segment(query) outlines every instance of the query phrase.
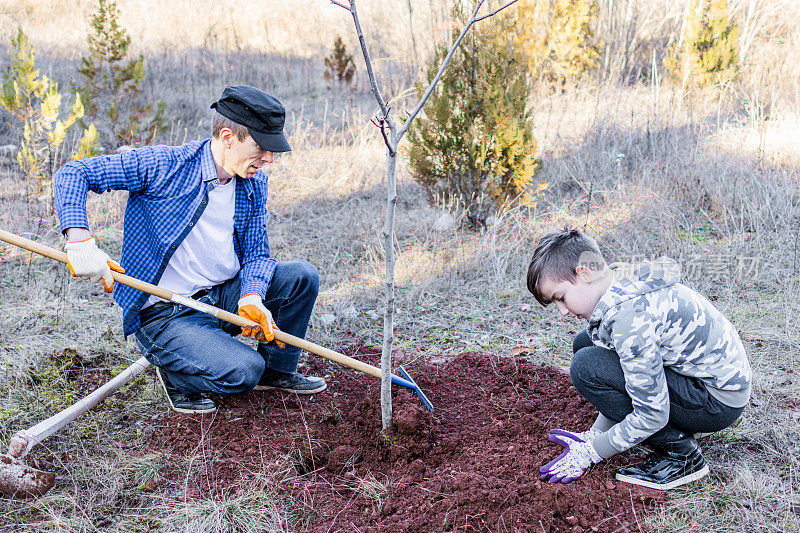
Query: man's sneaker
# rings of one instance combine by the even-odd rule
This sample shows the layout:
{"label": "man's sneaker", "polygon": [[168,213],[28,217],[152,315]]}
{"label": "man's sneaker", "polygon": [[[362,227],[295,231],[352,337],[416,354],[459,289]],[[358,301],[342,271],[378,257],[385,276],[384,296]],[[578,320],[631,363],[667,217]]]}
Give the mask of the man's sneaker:
{"label": "man's sneaker", "polygon": [[709,472],[709,468],[704,459],[696,440],[690,436],[683,435],[680,439],[658,448],[639,465],[620,469],[615,476],[617,480],[660,490],[668,490],[691,482],[706,476]]}
{"label": "man's sneaker", "polygon": [[216,406],[215,402],[203,394],[186,394],[178,390],[169,380],[165,372],[159,367],[155,367],[156,373],[172,409],[177,412],[193,414],[200,413],[210,413],[216,411]]}
{"label": "man's sneaker", "polygon": [[297,372],[287,373],[267,368],[266,367],[259,382],[254,388],[255,391],[275,389],[300,394],[313,394],[321,392],[327,388],[327,384],[323,378],[312,376],[307,376]]}

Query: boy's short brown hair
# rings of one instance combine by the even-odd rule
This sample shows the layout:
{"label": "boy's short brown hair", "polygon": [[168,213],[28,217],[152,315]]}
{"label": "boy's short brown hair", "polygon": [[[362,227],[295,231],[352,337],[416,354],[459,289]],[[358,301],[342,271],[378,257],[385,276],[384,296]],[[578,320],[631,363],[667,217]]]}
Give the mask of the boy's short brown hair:
{"label": "boy's short brown hair", "polygon": [[576,268],[585,260],[586,256],[593,257],[592,264],[587,265],[590,269],[595,270],[604,268],[605,262],[595,240],[574,227],[567,225],[562,229],[550,231],[542,237],[534,251],[527,273],[527,288],[541,305],[546,306],[551,303],[541,292],[541,286],[545,279],[574,282],[576,278]]}

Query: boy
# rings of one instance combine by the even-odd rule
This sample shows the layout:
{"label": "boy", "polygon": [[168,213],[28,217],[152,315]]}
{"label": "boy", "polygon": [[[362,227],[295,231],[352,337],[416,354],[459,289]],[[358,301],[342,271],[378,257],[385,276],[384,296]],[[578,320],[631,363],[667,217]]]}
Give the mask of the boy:
{"label": "boy", "polygon": [[570,376],[577,391],[600,411],[592,428],[579,433],[553,428],[547,439],[564,447],[564,453],[540,469],[544,481],[568,483],[580,477],[589,466],[643,442],[655,450],[641,464],[619,470],[616,479],[664,491],[704,477],[709,471],[693,433],[718,431],[738,420],[751,394],[751,369],[742,343],[731,323],[704,297],[679,282],[678,263],[666,257],[648,264],[607,266],[594,240],[574,228],[566,227],[546,234],[536,247],[527,274],[527,287],[543,307],[554,301],[562,315],[587,319],[589,327],[574,338]]}

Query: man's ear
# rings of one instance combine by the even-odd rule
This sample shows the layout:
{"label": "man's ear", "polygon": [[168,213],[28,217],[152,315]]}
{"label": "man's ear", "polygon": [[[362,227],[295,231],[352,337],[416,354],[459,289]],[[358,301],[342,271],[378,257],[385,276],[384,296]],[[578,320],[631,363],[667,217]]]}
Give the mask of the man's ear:
{"label": "man's ear", "polygon": [[218,137],[221,141],[226,142],[230,141],[230,140],[234,135],[233,131],[231,129],[227,127],[223,127],[220,131]]}
{"label": "man's ear", "polygon": [[594,279],[594,272],[585,265],[578,265],[575,270],[577,277],[586,283],[591,283]]}

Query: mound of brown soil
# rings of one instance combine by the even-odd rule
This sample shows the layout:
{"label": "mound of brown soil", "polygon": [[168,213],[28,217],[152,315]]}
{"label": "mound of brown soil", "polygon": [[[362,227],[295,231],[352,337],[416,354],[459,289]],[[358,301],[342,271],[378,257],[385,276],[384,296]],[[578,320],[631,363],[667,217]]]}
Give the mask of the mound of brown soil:
{"label": "mound of brown soil", "polygon": [[[660,497],[660,493],[614,481],[613,472],[622,459],[601,464],[579,480],[566,485],[540,482],[538,468],[562,451],[545,438],[550,428],[586,429],[593,419],[593,408],[578,396],[566,374],[554,368],[512,359],[466,352],[438,365],[415,361],[406,367],[434,405],[435,413],[425,412],[419,399],[406,389],[393,387],[394,425],[389,433],[380,432],[379,380],[313,357],[308,370],[330,376],[328,391],[311,398],[265,391],[218,399],[220,411],[203,417],[172,414],[166,416],[164,427],[152,436],[151,449],[180,457],[199,453],[203,468],[172,467],[162,474],[168,478],[189,482],[180,497],[206,497],[236,490],[290,458],[292,471],[270,488],[313,509],[314,517],[299,526],[315,532],[350,530],[437,531],[508,530],[535,531],[639,531],[644,508]],[[351,353],[376,364],[376,348],[363,346]]]}

